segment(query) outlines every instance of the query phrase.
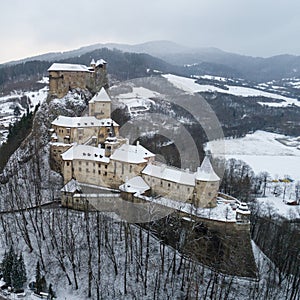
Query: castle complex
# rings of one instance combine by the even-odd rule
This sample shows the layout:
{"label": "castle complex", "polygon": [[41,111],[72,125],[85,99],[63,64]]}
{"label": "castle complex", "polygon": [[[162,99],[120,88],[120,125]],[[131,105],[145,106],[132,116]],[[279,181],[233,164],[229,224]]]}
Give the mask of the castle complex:
{"label": "castle complex", "polygon": [[[155,198],[160,197],[171,199],[179,203],[187,203],[196,208],[209,208],[217,206],[217,198],[220,179],[215,172],[208,157],[206,156],[196,172],[179,169],[155,161],[155,155],[138,142],[134,145],[130,145],[127,139],[119,135],[119,125],[111,119],[111,99],[107,88],[101,87],[88,104],[88,116],[74,117],[59,116],[52,122],[50,150],[52,168],[62,174],[65,186],[62,190],[62,205],[79,209],[77,194],[81,192],[80,185],[81,184],[120,190],[122,197],[133,202],[135,198],[146,196]],[[106,70],[106,63],[102,60],[95,63],[93,60],[90,67],[80,65],[54,64],[49,68],[49,91],[51,96],[62,97],[72,88],[88,89],[92,86],[97,86],[97,77],[102,71],[102,77]],[[102,78],[100,82],[106,82]]]}

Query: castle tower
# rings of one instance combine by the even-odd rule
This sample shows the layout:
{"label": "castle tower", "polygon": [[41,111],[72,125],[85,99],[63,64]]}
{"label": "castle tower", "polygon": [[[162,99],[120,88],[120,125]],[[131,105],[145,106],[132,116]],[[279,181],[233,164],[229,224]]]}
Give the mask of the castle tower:
{"label": "castle tower", "polygon": [[216,199],[218,192],[220,179],[214,170],[211,164],[209,157],[206,155],[201,165],[195,174],[195,184],[194,203],[196,207],[212,207],[216,206]]}
{"label": "castle tower", "polygon": [[95,94],[95,95],[89,102],[89,116],[94,116],[98,119],[107,119],[111,118],[111,100],[108,94],[104,88],[101,88],[99,92]]}
{"label": "castle tower", "polygon": [[105,155],[106,157],[110,157],[114,151],[116,149],[120,146],[120,142],[116,136],[115,131],[115,129],[112,123],[110,130],[109,135],[106,139],[104,143],[105,149]]}
{"label": "castle tower", "polygon": [[96,64],[95,60],[93,58],[92,61],[90,63],[90,67],[94,70],[95,70]]}

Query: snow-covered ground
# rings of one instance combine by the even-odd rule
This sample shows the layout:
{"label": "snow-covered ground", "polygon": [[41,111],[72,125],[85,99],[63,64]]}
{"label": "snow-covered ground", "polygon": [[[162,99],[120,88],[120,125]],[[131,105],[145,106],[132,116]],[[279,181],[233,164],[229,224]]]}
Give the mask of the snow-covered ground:
{"label": "snow-covered ground", "polygon": [[[276,214],[288,219],[295,219],[300,218],[300,206],[298,205],[287,205],[283,199],[283,195],[281,195],[277,197],[273,195],[274,196],[270,195],[266,197],[257,198],[258,206],[259,204],[259,209],[258,211],[260,215],[264,215],[268,217],[273,216]],[[289,194],[287,197],[290,198]]]}
{"label": "snow-covered ground", "polygon": [[[216,92],[228,94],[245,97],[265,97],[267,98],[280,100],[282,101],[277,103],[271,102],[258,102],[259,104],[268,106],[277,107],[285,107],[291,105],[295,105],[300,107],[300,103],[297,99],[284,96],[276,93],[272,93],[252,88],[240,86],[225,85],[226,90],[216,86],[212,85],[214,84],[208,85],[197,84],[195,79],[178,76],[170,74],[162,75],[165,78],[170,82],[176,87],[183,90],[188,93],[207,92]],[[214,79],[224,83],[225,78],[221,77],[207,76],[202,76],[203,79]]]}
{"label": "snow-covered ground", "polygon": [[148,89],[141,87],[132,87],[133,91],[129,93],[123,94],[118,95],[118,97],[119,101],[127,106],[129,113],[132,117],[143,113],[149,110],[154,101],[149,98],[157,97],[159,94]]}
{"label": "snow-covered ground", "polygon": [[[242,138],[211,141],[206,144],[206,149],[211,151],[214,156],[222,156],[228,159],[233,158],[245,161],[252,168],[255,173],[266,171],[274,178],[282,178],[288,175],[295,180],[300,180],[300,173],[299,169],[300,163],[300,153],[299,144],[295,138],[290,138],[283,135],[262,131],[256,131],[255,133],[249,134]],[[288,140],[296,142],[291,144],[294,146],[286,146],[290,143],[284,143],[279,141],[290,141]]]}
{"label": "snow-covered ground", "polygon": [[[268,216],[277,214],[292,219],[300,217],[300,207],[288,205],[287,202],[296,200],[296,186],[300,180],[300,173],[299,169],[300,163],[300,158],[299,139],[294,137],[287,137],[283,135],[262,131],[257,131],[252,134],[247,134],[245,137],[237,139],[227,139],[224,141],[211,141],[206,145],[206,149],[211,151],[215,157],[221,156],[227,159],[232,158],[245,161],[253,170],[257,174],[265,171],[271,174],[267,184],[266,193],[266,197],[262,197],[257,199],[259,207],[259,213]],[[287,178],[292,178],[293,182],[281,182],[276,179],[282,179]]]}

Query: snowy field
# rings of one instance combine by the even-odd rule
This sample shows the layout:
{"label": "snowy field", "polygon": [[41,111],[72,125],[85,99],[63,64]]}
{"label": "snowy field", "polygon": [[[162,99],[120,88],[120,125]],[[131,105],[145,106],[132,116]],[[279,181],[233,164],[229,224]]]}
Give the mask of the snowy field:
{"label": "snowy field", "polygon": [[[211,141],[206,144],[206,149],[211,151],[214,156],[222,156],[228,159],[233,158],[245,161],[253,170],[257,174],[260,172],[267,171],[274,178],[282,178],[287,175],[291,177],[295,180],[300,180],[300,174],[299,170],[300,162],[300,142],[289,143],[294,146],[289,146],[277,140],[289,140],[287,136],[263,131],[257,131],[252,134],[247,134],[245,137],[236,139],[228,139],[220,141]],[[295,138],[289,138],[294,141],[295,141]]]}
{"label": "snowy field", "polygon": [[[195,79],[178,76],[170,74],[162,75],[170,82],[176,87],[183,90],[188,93],[207,92],[216,92],[228,94],[245,97],[256,97],[260,96],[268,98],[282,100],[281,102],[277,103],[269,102],[271,103],[263,102],[258,102],[259,104],[268,106],[277,107],[284,107],[290,105],[295,105],[300,107],[300,101],[294,98],[287,97],[274,93],[267,92],[257,89],[246,87],[239,86],[225,85],[226,89],[222,89],[213,85],[204,85],[196,83]],[[218,77],[220,78],[215,77],[220,81],[224,81],[224,78]],[[207,80],[211,77],[206,77]]]}

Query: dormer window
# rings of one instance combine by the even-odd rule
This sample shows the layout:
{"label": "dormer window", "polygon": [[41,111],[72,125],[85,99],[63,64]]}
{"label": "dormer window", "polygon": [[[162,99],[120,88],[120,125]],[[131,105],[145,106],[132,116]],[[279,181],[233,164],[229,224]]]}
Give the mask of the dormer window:
{"label": "dormer window", "polygon": [[89,153],[86,155],[91,156],[91,154]]}
{"label": "dormer window", "polygon": [[91,125],[94,125],[94,122],[91,122]]}
{"label": "dormer window", "polygon": [[86,153],[83,153],[83,156],[86,156]]}
{"label": "dormer window", "polygon": [[86,125],[87,125],[87,123],[83,123]]}

